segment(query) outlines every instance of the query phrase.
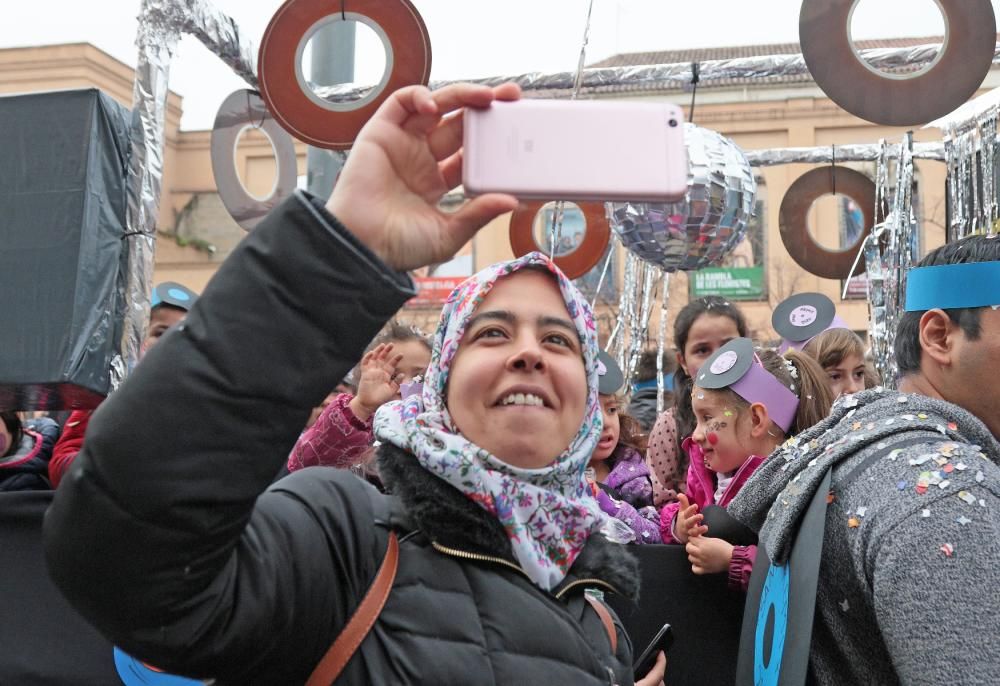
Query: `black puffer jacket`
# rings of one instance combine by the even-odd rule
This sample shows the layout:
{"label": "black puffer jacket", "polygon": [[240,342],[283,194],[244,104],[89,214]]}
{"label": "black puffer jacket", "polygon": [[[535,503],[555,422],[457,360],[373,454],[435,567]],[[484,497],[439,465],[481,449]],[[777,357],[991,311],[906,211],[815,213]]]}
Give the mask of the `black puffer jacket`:
{"label": "black puffer jacket", "polygon": [[49,572],[76,608],[121,648],[168,671],[218,679],[220,684],[302,684],[340,631],[370,585],[386,549],[388,526],[402,534],[400,563],[393,591],[375,626],[339,683],[532,684],[631,684],[629,642],[620,636],[617,658],[610,656],[608,636],[580,593],[585,586],[634,592],[635,567],[618,546],[593,538],[555,596],[540,591],[512,563],[511,548],[498,524],[454,489],[418,468],[413,457],[390,448],[381,455],[382,469],[399,498],[386,497],[346,472],[322,468],[299,471],[265,491],[305,423],[310,410],[358,359],[365,345],[412,293],[410,280],[385,268],[314,201],[299,192],[245,239],[216,275],[181,326],[165,335],[124,385],[95,412],[83,450],[64,479],[44,522]]}

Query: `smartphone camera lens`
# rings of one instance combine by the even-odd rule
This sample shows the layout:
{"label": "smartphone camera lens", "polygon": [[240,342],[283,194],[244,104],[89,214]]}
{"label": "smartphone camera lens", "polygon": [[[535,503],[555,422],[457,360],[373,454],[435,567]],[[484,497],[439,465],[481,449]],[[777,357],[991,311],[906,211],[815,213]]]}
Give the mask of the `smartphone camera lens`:
{"label": "smartphone camera lens", "polygon": [[674,128],[678,126],[678,121],[675,119],[670,119],[668,123],[670,127]]}

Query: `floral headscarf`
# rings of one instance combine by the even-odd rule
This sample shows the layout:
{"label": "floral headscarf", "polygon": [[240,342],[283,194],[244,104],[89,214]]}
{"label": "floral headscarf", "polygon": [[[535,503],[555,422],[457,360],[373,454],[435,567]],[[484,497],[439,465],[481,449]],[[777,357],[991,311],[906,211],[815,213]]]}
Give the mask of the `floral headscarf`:
{"label": "floral headscarf", "polygon": [[[534,252],[512,261],[496,264],[479,272],[454,290],[443,308],[421,394],[386,404],[375,413],[374,428],[377,438],[413,453],[424,468],[455,487],[498,519],[507,532],[515,558],[533,581],[544,590],[552,590],[565,576],[591,534],[601,528],[605,519],[583,475],[602,430],[602,416],[598,399],[597,340],[593,312],[579,291],[553,262],[540,253]],[[588,403],[583,423],[567,449],[543,469],[514,468],[459,434],[447,410],[445,394],[450,368],[470,318],[498,280],[531,265],[542,265],[554,275],[570,316],[581,339],[588,384]]]}

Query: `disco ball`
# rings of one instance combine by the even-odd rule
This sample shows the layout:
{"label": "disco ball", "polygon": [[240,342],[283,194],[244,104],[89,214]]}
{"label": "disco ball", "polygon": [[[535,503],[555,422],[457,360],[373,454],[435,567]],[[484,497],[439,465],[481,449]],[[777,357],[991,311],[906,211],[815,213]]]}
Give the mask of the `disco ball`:
{"label": "disco ball", "polygon": [[685,139],[689,164],[688,187],[684,200],[672,203],[615,202],[606,203],[611,226],[626,248],[643,260],[669,271],[683,270],[690,271],[718,263],[743,240],[754,208],[756,184],[752,168],[741,149],[732,141],[715,132],[687,123],[685,127]]}

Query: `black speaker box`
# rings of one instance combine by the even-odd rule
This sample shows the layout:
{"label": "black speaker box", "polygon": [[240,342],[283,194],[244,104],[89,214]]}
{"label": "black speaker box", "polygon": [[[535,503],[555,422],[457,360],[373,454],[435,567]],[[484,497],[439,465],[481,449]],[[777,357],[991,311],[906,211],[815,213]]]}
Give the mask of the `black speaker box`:
{"label": "black speaker box", "polygon": [[129,155],[130,111],[94,88],[0,97],[0,350],[0,409],[49,410],[95,407],[109,390],[111,362],[120,353],[127,254],[125,242],[126,177]]}

